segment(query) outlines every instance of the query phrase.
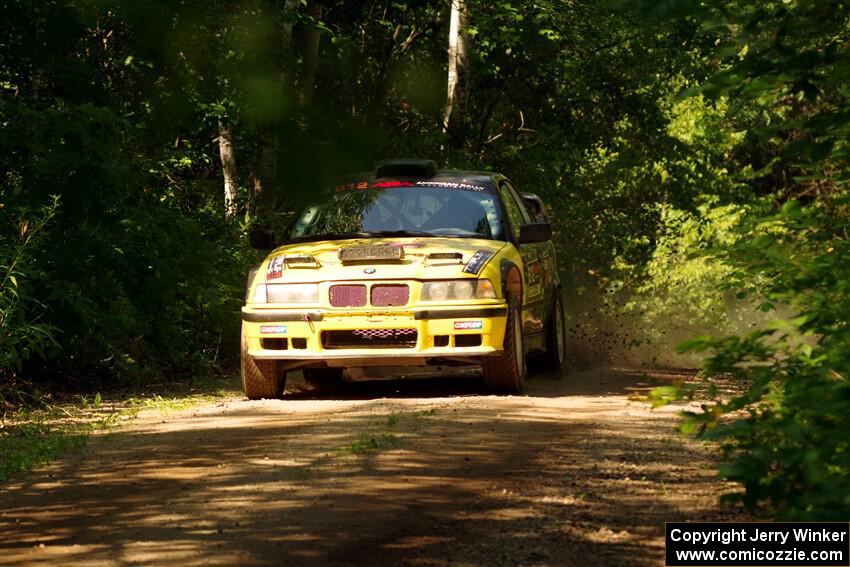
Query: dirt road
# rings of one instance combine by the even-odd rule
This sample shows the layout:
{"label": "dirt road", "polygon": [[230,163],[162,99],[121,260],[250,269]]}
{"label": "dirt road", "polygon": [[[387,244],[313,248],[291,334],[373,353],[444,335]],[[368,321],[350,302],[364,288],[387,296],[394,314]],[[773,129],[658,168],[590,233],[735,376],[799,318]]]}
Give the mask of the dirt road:
{"label": "dirt road", "polygon": [[716,508],[717,493],[730,488],[715,480],[703,448],[674,434],[675,409],[651,410],[629,397],[672,379],[672,374],[609,370],[578,373],[561,382],[543,378],[531,379],[524,397],[481,396],[476,380],[357,383],[324,397],[307,391],[276,401],[225,400],[186,412],[144,416],[119,430],[95,437],[82,453],[15,480],[0,489],[0,564],[5,565],[402,565],[663,565],[663,521],[726,520],[728,513]]}

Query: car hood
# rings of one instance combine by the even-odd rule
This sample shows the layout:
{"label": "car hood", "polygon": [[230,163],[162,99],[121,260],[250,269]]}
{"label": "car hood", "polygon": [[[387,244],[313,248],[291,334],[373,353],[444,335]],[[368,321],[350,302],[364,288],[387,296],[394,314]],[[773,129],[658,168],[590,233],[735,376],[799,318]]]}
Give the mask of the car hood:
{"label": "car hood", "polygon": [[[269,261],[280,256],[310,256],[317,262],[286,263],[277,277],[265,281],[300,283],[337,280],[438,279],[471,276],[461,270],[477,251],[491,252],[493,256],[505,246],[506,242],[482,239],[440,237],[405,237],[401,238],[369,238],[336,240],[288,244],[279,247],[272,252],[260,268],[264,271],[268,269]],[[364,246],[395,246],[403,248],[404,254],[402,260],[368,260],[344,264],[339,257],[339,249]],[[461,258],[434,258],[433,254],[459,253]]]}

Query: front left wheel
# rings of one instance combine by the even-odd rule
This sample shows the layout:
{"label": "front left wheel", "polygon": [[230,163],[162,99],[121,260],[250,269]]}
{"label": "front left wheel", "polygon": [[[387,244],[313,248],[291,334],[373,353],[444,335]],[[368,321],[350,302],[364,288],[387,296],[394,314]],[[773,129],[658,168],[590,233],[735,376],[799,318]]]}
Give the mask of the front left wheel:
{"label": "front left wheel", "polygon": [[282,374],[279,367],[279,360],[261,360],[253,359],[248,353],[248,346],[243,327],[241,335],[241,372],[243,391],[249,400],[281,398],[285,385],[285,378]]}
{"label": "front left wheel", "polygon": [[544,358],[546,366],[546,370],[554,377],[559,379],[567,374],[566,335],[566,326],[562,302],[560,293],[556,292],[550,317],[547,335],[547,348]]}

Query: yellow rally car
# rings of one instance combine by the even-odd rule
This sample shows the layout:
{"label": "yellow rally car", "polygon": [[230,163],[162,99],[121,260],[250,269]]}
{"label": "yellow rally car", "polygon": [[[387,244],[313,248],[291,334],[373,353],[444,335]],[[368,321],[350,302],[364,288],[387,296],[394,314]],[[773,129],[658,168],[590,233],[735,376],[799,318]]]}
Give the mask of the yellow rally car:
{"label": "yellow rally car", "polygon": [[497,173],[439,170],[431,160],[392,160],[379,163],[374,173],[360,175],[334,187],[299,215],[284,245],[277,246],[272,232],[257,230],[250,235],[253,247],[273,250],[250,275],[242,315],[242,380],[245,393],[251,399],[280,397],[285,386],[287,373],[301,369],[306,380],[318,383],[341,379],[343,371],[379,367],[480,365],[488,388],[499,393],[520,393],[526,373],[526,354],[542,353],[554,373],[562,374],[565,366],[565,325],[550,225],[541,201],[534,195],[518,193],[507,178]]}

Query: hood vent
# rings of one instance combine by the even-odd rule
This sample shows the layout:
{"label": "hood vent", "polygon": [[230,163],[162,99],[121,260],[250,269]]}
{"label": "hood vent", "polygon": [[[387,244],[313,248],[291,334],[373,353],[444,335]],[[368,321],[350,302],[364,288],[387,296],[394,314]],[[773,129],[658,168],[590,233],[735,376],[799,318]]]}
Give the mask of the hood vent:
{"label": "hood vent", "polygon": [[285,255],[284,262],[287,267],[294,268],[317,268],[321,267],[317,259],[309,255]]}
{"label": "hood vent", "polygon": [[456,252],[437,252],[428,254],[426,258],[426,264],[431,265],[437,264],[446,265],[463,263],[463,254]]}

